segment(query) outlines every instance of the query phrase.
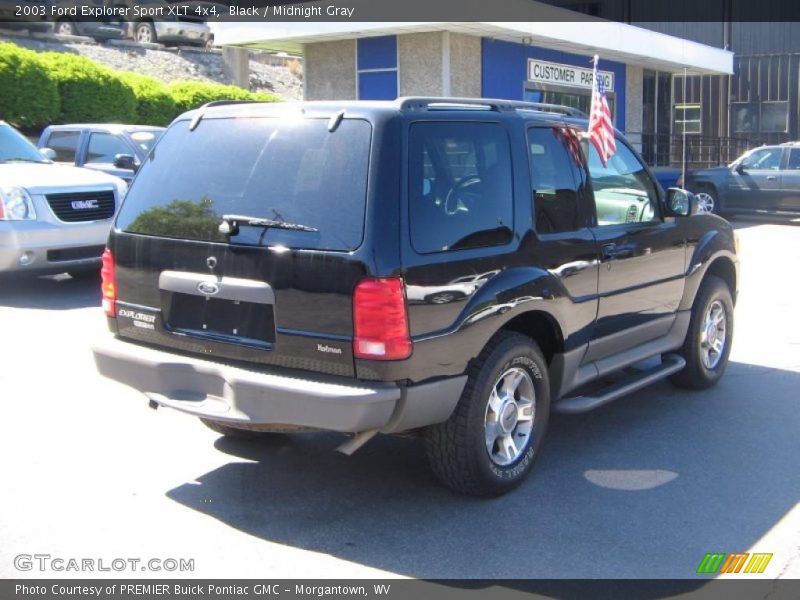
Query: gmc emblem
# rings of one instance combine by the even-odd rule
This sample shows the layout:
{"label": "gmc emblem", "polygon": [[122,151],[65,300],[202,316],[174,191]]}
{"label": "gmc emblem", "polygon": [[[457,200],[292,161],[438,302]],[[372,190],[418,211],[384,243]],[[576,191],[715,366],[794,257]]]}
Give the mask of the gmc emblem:
{"label": "gmc emblem", "polygon": [[98,204],[98,200],[94,199],[88,200],[78,200],[71,202],[71,205],[74,210],[78,210],[93,209],[99,208]]}

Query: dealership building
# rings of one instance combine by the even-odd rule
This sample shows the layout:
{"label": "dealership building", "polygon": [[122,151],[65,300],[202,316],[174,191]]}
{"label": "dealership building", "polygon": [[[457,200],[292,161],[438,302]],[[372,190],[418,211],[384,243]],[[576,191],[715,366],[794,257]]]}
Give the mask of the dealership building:
{"label": "dealership building", "polygon": [[[562,104],[588,111],[592,84],[592,56],[600,55],[599,70],[605,84],[615,125],[640,147],[651,163],[667,164],[680,152],[672,138],[692,133],[697,118],[693,106],[683,105],[677,81],[691,82],[695,79],[732,75],[735,55],[728,50],[623,23],[594,19],[583,21],[564,21],[495,23],[487,22],[367,22],[219,23],[215,29],[216,44],[232,48],[276,50],[304,56],[304,98],[310,100],[393,99],[400,96],[488,97]],[[659,135],[668,135],[659,152]]]}

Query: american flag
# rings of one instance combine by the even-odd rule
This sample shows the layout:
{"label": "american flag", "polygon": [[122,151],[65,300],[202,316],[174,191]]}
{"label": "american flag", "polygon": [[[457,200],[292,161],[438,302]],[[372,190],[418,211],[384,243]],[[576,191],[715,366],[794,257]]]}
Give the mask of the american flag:
{"label": "american flag", "polygon": [[599,57],[595,56],[594,61],[592,100],[588,129],[588,135],[589,139],[595,147],[601,161],[605,167],[608,160],[616,151],[614,132],[611,116],[607,101],[602,77],[599,76],[597,66]]}

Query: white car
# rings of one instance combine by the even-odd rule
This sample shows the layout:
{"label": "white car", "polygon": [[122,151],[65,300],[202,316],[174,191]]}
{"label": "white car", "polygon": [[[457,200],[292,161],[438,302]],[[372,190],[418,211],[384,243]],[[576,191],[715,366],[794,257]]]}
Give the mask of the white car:
{"label": "white car", "polygon": [[97,270],[113,218],[127,190],[127,184],[120,178],[88,169],[55,164],[46,158],[23,136],[7,123],[0,121],[0,274],[15,273],[45,274],[66,272],[77,275]]}

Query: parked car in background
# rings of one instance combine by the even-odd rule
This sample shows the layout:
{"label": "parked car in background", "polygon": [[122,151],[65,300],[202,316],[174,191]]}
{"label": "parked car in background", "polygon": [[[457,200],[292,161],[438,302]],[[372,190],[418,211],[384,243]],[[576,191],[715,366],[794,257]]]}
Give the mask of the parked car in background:
{"label": "parked car in background", "polygon": [[[212,4],[205,2],[184,2],[186,9],[185,13],[180,16],[168,15],[168,9],[164,8],[164,16],[154,20],[146,18],[136,21],[126,23],[126,36],[140,43],[151,43],[174,44],[206,46],[210,45],[213,38],[211,31],[203,16],[203,8]],[[138,5],[146,9],[162,6],[167,7],[170,3],[165,0],[139,0]],[[227,14],[227,6],[223,12],[221,8],[217,8],[218,13]]]}
{"label": "parked car in background", "polygon": [[164,130],[160,127],[114,124],[70,124],[48,126],[40,136],[38,143],[39,149],[50,149],[52,161],[103,171],[130,182],[139,166]]}
{"label": "parked car in background", "polygon": [[787,214],[800,213],[800,142],[790,142],[778,145],[764,146],[748,151],[730,165],[691,171],[687,175],[683,186],[696,194],[701,206],[705,211],[721,214],[750,213]]}
{"label": "parked car in background", "polygon": [[0,121],[0,273],[39,274],[67,272],[76,275],[97,271],[112,219],[127,190],[127,184],[121,179],[104,173],[68,166],[55,164],[43,157],[34,145],[7,123]]}

